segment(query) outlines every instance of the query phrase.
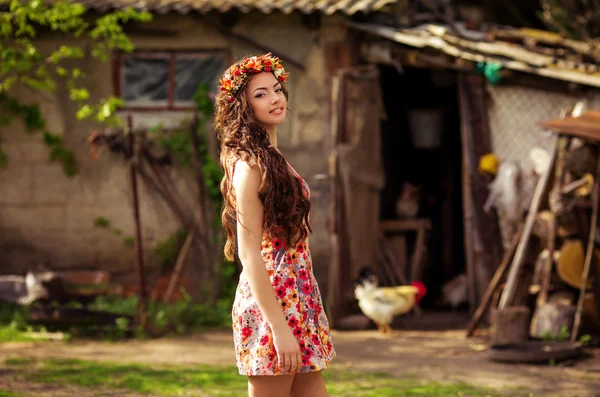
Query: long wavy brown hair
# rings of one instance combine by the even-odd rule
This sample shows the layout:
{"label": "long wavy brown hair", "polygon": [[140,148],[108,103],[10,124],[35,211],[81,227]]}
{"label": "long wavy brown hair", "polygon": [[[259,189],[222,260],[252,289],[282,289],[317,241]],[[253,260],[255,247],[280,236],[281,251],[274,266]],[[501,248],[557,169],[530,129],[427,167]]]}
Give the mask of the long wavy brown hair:
{"label": "long wavy brown hair", "polygon": [[[218,92],[215,98],[215,112],[214,127],[217,138],[220,164],[224,175],[220,185],[220,189],[224,199],[224,203],[221,214],[222,222],[227,238],[224,249],[225,257],[233,262],[236,248],[234,231],[236,227],[237,215],[234,192],[232,186],[232,180],[235,163],[239,159],[259,168],[262,180],[259,189],[259,196],[264,208],[263,228],[270,236],[282,238],[288,247],[294,247],[308,235],[312,230],[309,220],[309,214],[311,206],[310,200],[303,195],[301,181],[292,172],[286,160],[280,152],[270,144],[268,132],[257,120],[247,100],[247,85],[252,75],[238,91],[234,101],[229,103],[222,91]],[[282,82],[282,89],[287,100],[289,94]],[[236,62],[225,71],[224,75],[234,66],[240,62]]]}

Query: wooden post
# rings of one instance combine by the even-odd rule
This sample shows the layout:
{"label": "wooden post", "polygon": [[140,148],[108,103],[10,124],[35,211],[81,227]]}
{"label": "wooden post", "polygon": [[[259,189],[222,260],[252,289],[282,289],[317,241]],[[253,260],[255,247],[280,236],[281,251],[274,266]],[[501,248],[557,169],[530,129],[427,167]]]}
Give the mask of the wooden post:
{"label": "wooden post", "polygon": [[507,277],[506,286],[501,296],[498,308],[505,309],[511,302],[517,287],[517,279],[525,258],[526,251],[533,226],[545,191],[555,162],[557,150],[557,145],[555,142],[551,155],[551,160],[548,168],[538,181],[530,206],[525,223],[522,235],[518,245]]}
{"label": "wooden post", "polygon": [[502,240],[497,218],[496,211],[485,212],[482,205],[489,193],[487,178],[477,172],[477,165],[480,157],[493,151],[491,139],[488,111],[488,97],[485,78],[466,73],[460,73],[457,80],[460,114],[460,127],[461,141],[463,204],[465,255],[469,290],[470,311],[474,310],[481,298],[484,290],[496,269],[497,259],[503,256]]}
{"label": "wooden post", "polygon": [[508,267],[508,265],[512,258],[518,243],[522,234],[523,226],[522,223],[518,230],[513,237],[510,247],[505,251],[504,256],[485,293],[483,298],[474,315],[467,329],[467,337],[472,336],[474,331],[491,301],[491,299],[500,282],[504,276]]}
{"label": "wooden post", "polygon": [[[553,256],[555,248],[555,243],[558,225],[557,214],[553,213],[551,224],[547,238],[547,246],[549,259],[548,268],[542,272],[543,277],[542,278],[541,288],[536,301],[536,306],[540,307],[548,302],[548,293],[549,291],[553,265],[554,261]],[[557,146],[557,158],[556,162],[553,189],[558,196],[562,190],[562,182],[565,164],[565,154],[569,139],[566,137],[558,135]]]}
{"label": "wooden post", "polygon": [[462,183],[464,234],[464,244],[466,264],[466,272],[468,280],[468,285],[469,305],[471,309],[474,307],[477,299],[476,294],[476,288],[474,240],[474,236],[476,231],[475,212],[473,207],[472,192],[471,164],[470,160],[472,148],[469,136],[471,121],[471,112],[468,106],[468,95],[464,78],[461,78],[458,92],[461,118],[461,127],[462,163]]}
{"label": "wooden post", "polygon": [[140,325],[145,331],[147,328],[147,293],[145,281],[145,275],[140,216],[139,199],[137,181],[137,170],[140,158],[140,145],[136,146],[131,114],[127,116],[127,129],[129,134],[130,158],[129,164],[130,178],[132,188],[135,230],[135,238],[136,260],[139,284],[138,319]]}
{"label": "wooden post", "polygon": [[529,338],[529,326],[531,314],[530,309],[525,306],[514,306],[504,309],[498,309],[493,312],[494,323],[493,330],[494,331],[491,336],[492,344],[508,344],[524,342]]}
{"label": "wooden post", "polygon": [[340,292],[343,288],[341,281],[342,280],[341,269],[342,262],[341,257],[340,234],[340,218],[343,208],[339,208],[343,203],[339,183],[337,148],[339,137],[340,120],[341,114],[340,109],[343,96],[342,89],[342,85],[343,77],[339,74],[333,76],[332,81],[331,112],[331,127],[330,150],[328,160],[330,183],[330,201],[328,226],[330,247],[330,265],[328,275],[328,290],[326,306],[331,327],[335,328],[337,323],[341,318],[342,303],[344,298]]}
{"label": "wooden post", "polygon": [[[546,246],[547,255],[542,256],[538,258],[534,275],[537,271],[541,278],[541,283],[537,296],[535,308],[530,324],[530,336],[542,338],[545,332],[551,331],[551,327],[547,326],[556,323],[558,313],[556,305],[548,304],[548,299],[554,263],[553,256],[558,225],[557,214],[552,209],[553,205],[550,205],[552,215],[548,231]],[[556,145],[557,149],[553,186],[551,190],[550,196],[556,195],[560,196],[562,189],[562,183],[565,165],[565,154],[569,140],[566,136],[558,134]],[[538,285],[533,284],[534,290]]]}
{"label": "wooden post", "polygon": [[592,193],[592,214],[590,224],[590,229],[588,242],[583,271],[583,279],[580,288],[580,292],[576,309],[573,327],[571,334],[571,341],[576,342],[581,321],[581,317],[583,306],[591,265],[593,259],[595,246],[595,241],[597,230],[598,212],[600,189],[600,154],[599,154],[596,171],[594,187]]}

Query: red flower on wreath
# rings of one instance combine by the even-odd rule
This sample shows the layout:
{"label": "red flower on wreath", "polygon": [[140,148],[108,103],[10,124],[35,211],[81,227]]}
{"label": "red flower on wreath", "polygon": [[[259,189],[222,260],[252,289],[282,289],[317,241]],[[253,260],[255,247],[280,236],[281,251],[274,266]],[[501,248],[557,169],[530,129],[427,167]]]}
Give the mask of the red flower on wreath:
{"label": "red flower on wreath", "polygon": [[264,55],[249,57],[244,59],[238,64],[232,67],[230,71],[220,79],[220,91],[225,93],[224,97],[228,102],[233,102],[237,93],[244,85],[251,74],[259,73],[263,71],[270,72],[283,84],[287,78],[287,74],[284,69],[279,58],[269,53]]}

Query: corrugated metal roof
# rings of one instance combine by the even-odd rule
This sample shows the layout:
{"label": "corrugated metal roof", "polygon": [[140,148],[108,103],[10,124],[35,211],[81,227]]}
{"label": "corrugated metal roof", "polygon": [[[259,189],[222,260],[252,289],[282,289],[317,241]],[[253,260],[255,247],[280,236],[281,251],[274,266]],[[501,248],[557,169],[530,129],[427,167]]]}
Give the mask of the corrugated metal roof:
{"label": "corrugated metal roof", "polygon": [[317,12],[330,15],[338,11],[349,16],[358,12],[369,13],[378,11],[388,4],[394,4],[399,0],[73,0],[92,9],[103,11],[111,9],[121,9],[129,7],[163,14],[172,11],[183,13],[194,11],[205,13],[213,10],[224,12],[236,8],[243,12],[258,10],[266,14],[276,11],[288,14],[296,10],[306,14]]}
{"label": "corrugated metal roof", "polygon": [[600,87],[600,67],[595,60],[600,55],[587,43],[564,39],[555,34],[538,30],[498,28],[491,32],[461,31],[460,37],[445,26],[439,25],[426,25],[414,28],[400,29],[379,25],[348,22],[350,27],[409,46],[417,48],[431,48],[454,57],[474,62],[497,63],[508,69],[591,86]]}

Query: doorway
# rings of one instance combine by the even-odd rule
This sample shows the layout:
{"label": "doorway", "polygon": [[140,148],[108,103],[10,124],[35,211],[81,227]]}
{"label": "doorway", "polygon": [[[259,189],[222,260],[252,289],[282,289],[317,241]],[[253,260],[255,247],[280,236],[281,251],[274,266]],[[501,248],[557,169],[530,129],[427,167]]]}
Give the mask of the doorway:
{"label": "doorway", "polygon": [[[379,68],[380,83],[386,117],[381,124],[382,161],[385,171],[385,185],[380,194],[381,221],[396,219],[428,219],[431,225],[427,235],[419,281],[424,283],[428,290],[427,296],[421,301],[421,307],[427,309],[447,309],[449,304],[442,299],[442,286],[465,271],[464,239],[461,178],[462,160],[460,122],[456,73],[446,70],[405,67],[401,70],[382,64]],[[409,232],[404,234],[407,257],[411,257],[415,242],[415,234]],[[466,303],[458,307],[467,309]]]}

